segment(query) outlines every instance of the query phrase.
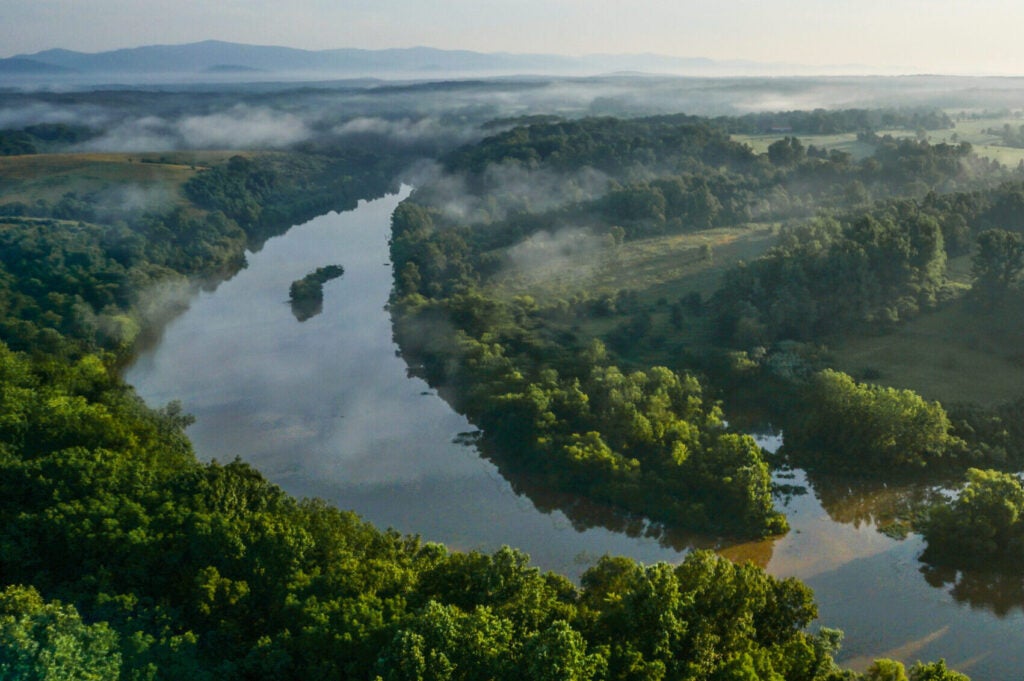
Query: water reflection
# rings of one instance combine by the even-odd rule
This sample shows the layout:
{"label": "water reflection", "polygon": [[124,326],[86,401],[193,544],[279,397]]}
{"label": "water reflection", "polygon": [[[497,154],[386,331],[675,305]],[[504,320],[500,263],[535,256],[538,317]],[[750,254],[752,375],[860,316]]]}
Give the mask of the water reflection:
{"label": "water reflection", "polygon": [[292,313],[298,322],[304,322],[322,313],[323,309],[323,303],[322,299],[317,300],[301,299],[291,299],[290,304]]}
{"label": "water reflection", "polygon": [[[343,508],[353,509],[379,527],[391,527],[460,549],[495,550],[505,543],[527,551],[538,566],[576,577],[605,553],[631,555],[644,562],[681,561],[687,542],[650,524],[570,499],[546,496],[526,478],[512,484],[462,436],[471,426],[420,379],[411,378],[392,341],[391,319],[385,308],[391,285],[391,269],[387,262],[387,227],[401,195],[363,204],[356,212],[323,216],[266,242],[260,252],[249,254],[250,266],[216,289],[194,298],[187,313],[169,324],[159,343],[138,358],[125,377],[151,405],[178,399],[198,419],[188,432],[200,457],[228,460],[240,455],[295,496],[319,496]],[[299,324],[286,301],[290,283],[326,262],[344,262],[345,277],[325,283],[322,313]]]}
{"label": "water reflection", "polygon": [[[546,514],[560,513],[566,517],[575,531],[582,532],[598,529],[631,538],[657,542],[659,546],[681,554],[700,547],[722,551],[748,543],[728,537],[721,537],[684,531],[658,522],[653,522],[641,515],[625,513],[618,509],[577,495],[552,488],[539,476],[517,466],[514,458],[505,455],[477,432],[471,437],[461,436],[460,441],[473,443],[478,449],[480,455],[494,464],[516,494],[528,499],[539,512]],[[771,555],[769,547],[767,553],[762,549],[757,552],[766,564]],[[770,541],[756,543],[770,545]]]}
{"label": "water reflection", "polygon": [[953,481],[947,478],[936,478],[931,480],[893,481],[832,476],[808,471],[807,478],[823,508],[830,518],[836,522],[850,524],[857,528],[864,526],[873,527],[894,537],[905,537],[915,522],[932,505],[946,498],[947,492]]}
{"label": "water reflection", "polygon": [[957,602],[967,604],[972,608],[986,610],[1001,618],[1016,613],[1024,612],[1024,576],[1020,572],[1014,573],[991,571],[966,571],[938,566],[924,565],[920,571],[929,585],[939,589],[945,589]]}
{"label": "water reflection", "polygon": [[[473,426],[451,409],[395,355],[390,318],[384,308],[391,285],[391,269],[385,266],[389,217],[400,196],[362,205],[355,213],[327,215],[268,242],[232,280],[195,298],[186,314],[173,320],[156,346],[141,356],[125,376],[151,405],[178,399],[199,420],[188,432],[201,456],[225,460],[240,455],[295,496],[317,496],[358,513],[380,527],[391,527],[460,549],[494,550],[505,543],[525,550],[539,567],[577,577],[604,554],[627,555],[643,562],[680,561],[690,546],[710,547],[735,560],[751,560],[777,576],[803,578],[815,591],[822,624],[846,631],[841,661],[863,669],[873,657],[889,654],[908,663],[942,656],[980,681],[1018,677],[1024,662],[1024,612],[1019,579],[920,569],[921,539],[913,533],[900,542],[876,530],[910,517],[942,485],[907,486],[833,479],[796,469],[776,473],[776,502],[789,518],[793,531],[780,539],[732,543],[721,538],[687,535],[547,488],[527,476],[515,475],[480,455],[467,433]],[[344,262],[347,276],[326,285],[322,313],[299,325],[285,301],[289,283],[327,261]],[[764,447],[775,448],[782,439],[766,429],[758,436]]]}

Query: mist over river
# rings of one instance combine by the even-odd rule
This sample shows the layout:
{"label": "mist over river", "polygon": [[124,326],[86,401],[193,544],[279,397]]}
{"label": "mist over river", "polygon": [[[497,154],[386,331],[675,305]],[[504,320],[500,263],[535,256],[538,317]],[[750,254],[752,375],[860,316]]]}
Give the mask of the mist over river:
{"label": "mist over river", "polygon": [[[227,461],[239,456],[295,496],[319,496],[376,524],[464,550],[493,550],[505,544],[527,551],[537,566],[577,577],[603,554],[624,554],[648,563],[661,560],[678,562],[691,545],[714,546],[732,558],[753,560],[778,576],[798,576],[815,589],[822,624],[846,632],[840,663],[862,669],[875,657],[894,657],[909,663],[941,657],[977,681],[1020,678],[1024,663],[1024,580],[1020,577],[931,572],[917,558],[923,547],[916,534],[902,541],[885,536],[874,527],[879,508],[913,491],[881,485],[820,490],[777,499],[794,529],[783,539],[734,545],[715,539],[678,536],[572,499],[522,495],[462,436],[474,429],[421,380],[411,376],[394,343],[386,305],[392,282],[387,243],[391,212],[410,190],[405,186],[399,194],[360,204],[353,212],[326,214],[266,242],[259,252],[247,254],[248,266],[216,289],[199,293],[186,312],[168,324],[158,342],[138,356],[124,377],[152,407],[177,399],[197,421],[188,431],[200,459]],[[320,266],[343,265],[345,275],[325,284],[322,312],[300,322],[288,302],[289,285]],[[799,470],[794,478],[779,482],[811,488]]]}

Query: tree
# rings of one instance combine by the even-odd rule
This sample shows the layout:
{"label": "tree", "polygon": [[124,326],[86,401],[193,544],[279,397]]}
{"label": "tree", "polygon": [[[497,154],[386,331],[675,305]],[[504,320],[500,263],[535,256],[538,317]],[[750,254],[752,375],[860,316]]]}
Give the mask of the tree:
{"label": "tree", "polygon": [[862,677],[863,681],[908,681],[904,665],[898,661],[884,658],[875,660]]}
{"label": "tree", "polygon": [[1024,270],[1024,241],[1020,233],[997,229],[990,229],[980,234],[977,240],[978,248],[972,263],[972,273],[975,278],[975,290],[990,303],[995,303],[1002,299]]}
{"label": "tree", "polygon": [[970,681],[969,677],[961,673],[948,669],[944,659],[940,659],[939,661],[931,663],[925,663],[919,662],[912,666],[909,672],[909,677],[910,681]]}
{"label": "tree", "polygon": [[989,564],[994,560],[1011,561],[1024,557],[1024,489],[1019,480],[1012,475],[992,470],[969,469],[967,476],[967,486],[954,502],[933,506],[922,529],[928,545],[926,558],[940,562],[961,565]]}
{"label": "tree", "polygon": [[800,140],[796,137],[786,137],[771,144],[768,148],[768,156],[771,163],[778,166],[788,166],[797,163],[806,156],[806,152]]}
{"label": "tree", "polygon": [[118,678],[121,662],[116,634],[103,622],[90,625],[85,624],[74,607],[57,601],[45,602],[35,588],[9,585],[0,595],[0,681],[107,681]]}
{"label": "tree", "polygon": [[963,442],[949,434],[952,426],[945,411],[938,402],[928,402],[914,392],[857,382],[847,374],[829,369],[815,374],[800,421],[787,435],[787,445],[802,454],[810,454],[836,468],[865,473],[895,467],[923,467],[942,458]]}

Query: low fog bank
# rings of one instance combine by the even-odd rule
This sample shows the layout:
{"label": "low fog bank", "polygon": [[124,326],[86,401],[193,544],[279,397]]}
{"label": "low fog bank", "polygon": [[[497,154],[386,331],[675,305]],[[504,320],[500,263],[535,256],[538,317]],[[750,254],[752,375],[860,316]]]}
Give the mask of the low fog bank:
{"label": "low fog bank", "polygon": [[999,110],[1018,106],[1024,91],[1024,79],[921,76],[901,77],[772,78],[691,78],[623,75],[594,78],[505,78],[424,82],[342,82],[330,84],[226,84],[218,88],[114,89],[62,92],[8,90],[0,101],[0,129],[15,130],[42,123],[76,126],[90,130],[89,138],[63,150],[127,152],[209,149],[286,149],[304,145],[362,144],[421,150],[428,157],[514,125],[520,117],[544,114],[571,118],[598,115],[635,116],[680,113],[711,116],[822,108],[923,107],[970,110]]}

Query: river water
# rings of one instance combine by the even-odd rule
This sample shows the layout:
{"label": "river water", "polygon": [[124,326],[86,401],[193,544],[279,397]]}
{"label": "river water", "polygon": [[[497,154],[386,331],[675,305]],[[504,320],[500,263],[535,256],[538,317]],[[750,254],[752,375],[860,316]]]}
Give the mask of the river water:
{"label": "river water", "polygon": [[[734,559],[755,561],[777,576],[797,576],[814,588],[822,625],[841,628],[846,634],[839,662],[862,670],[874,657],[893,657],[909,663],[942,657],[977,681],[1021,678],[1024,667],[1024,582],[1020,577],[931,572],[917,560],[923,546],[918,536],[895,540],[876,530],[876,519],[916,490],[839,484],[777,499],[794,529],[782,539],[733,545],[715,538],[678,536],[573,500],[521,494],[461,436],[473,429],[421,380],[411,376],[393,341],[386,303],[392,282],[387,245],[390,213],[409,190],[361,205],[354,211],[324,215],[266,242],[259,252],[247,254],[248,266],[213,290],[199,293],[185,313],[168,324],[161,338],[128,368],[125,377],[153,407],[178,399],[197,420],[188,432],[200,458],[226,461],[240,456],[295,496],[319,496],[374,523],[462,549],[493,550],[505,544],[527,551],[537,566],[577,577],[603,554],[624,554],[644,562],[679,561],[691,546],[712,546]],[[342,264],[345,276],[325,284],[322,312],[300,322],[288,303],[288,286],[317,267]],[[801,470],[781,483],[811,488]]]}

